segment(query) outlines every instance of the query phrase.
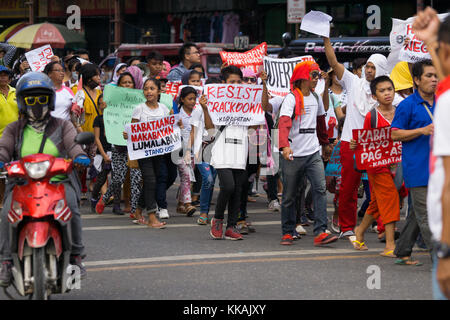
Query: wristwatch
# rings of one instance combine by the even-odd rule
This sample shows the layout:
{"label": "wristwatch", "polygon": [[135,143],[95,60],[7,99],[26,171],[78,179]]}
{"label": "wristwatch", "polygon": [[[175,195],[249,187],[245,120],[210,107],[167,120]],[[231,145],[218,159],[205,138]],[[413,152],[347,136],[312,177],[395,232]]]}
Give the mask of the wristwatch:
{"label": "wristwatch", "polygon": [[437,248],[437,256],[439,259],[450,258],[450,245],[449,245],[446,243],[438,243]]}

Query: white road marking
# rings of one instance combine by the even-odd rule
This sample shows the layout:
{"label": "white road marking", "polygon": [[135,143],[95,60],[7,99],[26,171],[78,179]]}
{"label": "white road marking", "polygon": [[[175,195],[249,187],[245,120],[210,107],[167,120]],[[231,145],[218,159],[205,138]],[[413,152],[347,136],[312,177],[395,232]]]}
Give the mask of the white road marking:
{"label": "white road marking", "polygon": [[[167,256],[143,258],[109,260],[93,261],[85,261],[84,263],[86,267],[117,265],[129,264],[152,263],[174,261],[206,260],[213,259],[246,258],[265,257],[288,256],[320,255],[327,254],[346,254],[353,253],[357,254],[361,252],[351,249],[322,248],[320,249],[287,251],[254,252],[225,253],[221,254],[199,254],[187,255]],[[365,252],[382,252],[383,247],[378,248],[372,248]]]}

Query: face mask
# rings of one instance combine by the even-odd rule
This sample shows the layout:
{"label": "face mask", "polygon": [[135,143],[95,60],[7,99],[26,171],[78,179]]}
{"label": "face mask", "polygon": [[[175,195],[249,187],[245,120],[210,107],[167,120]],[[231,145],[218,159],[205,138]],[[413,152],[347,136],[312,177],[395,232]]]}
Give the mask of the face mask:
{"label": "face mask", "polygon": [[75,82],[76,81],[78,80],[78,76],[77,72],[72,72],[72,78]]}
{"label": "face mask", "polygon": [[37,106],[27,107],[27,112],[26,113],[28,120],[29,125],[39,132],[43,132],[45,129],[46,124],[47,124],[50,117],[50,113],[49,110],[48,105],[44,105],[46,106]]}
{"label": "face mask", "polygon": [[87,86],[91,89],[95,89],[99,84],[91,79],[91,80],[88,81]]}

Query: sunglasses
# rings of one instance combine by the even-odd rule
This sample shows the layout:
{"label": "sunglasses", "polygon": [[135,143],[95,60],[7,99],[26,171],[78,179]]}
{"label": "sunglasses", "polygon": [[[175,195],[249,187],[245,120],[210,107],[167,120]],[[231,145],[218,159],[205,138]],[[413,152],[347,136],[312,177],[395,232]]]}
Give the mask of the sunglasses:
{"label": "sunglasses", "polygon": [[311,74],[311,78],[316,79],[314,78],[319,78],[320,77],[320,73],[318,72],[312,72]]}
{"label": "sunglasses", "polygon": [[249,81],[253,83],[256,83],[257,81],[257,79],[255,78],[248,77],[244,77],[243,80],[245,82],[249,82]]}
{"label": "sunglasses", "polygon": [[49,100],[49,96],[48,95],[44,95],[40,96],[33,96],[25,97],[24,100],[27,106],[33,106],[37,103],[41,104],[39,105],[44,105],[48,104]]}

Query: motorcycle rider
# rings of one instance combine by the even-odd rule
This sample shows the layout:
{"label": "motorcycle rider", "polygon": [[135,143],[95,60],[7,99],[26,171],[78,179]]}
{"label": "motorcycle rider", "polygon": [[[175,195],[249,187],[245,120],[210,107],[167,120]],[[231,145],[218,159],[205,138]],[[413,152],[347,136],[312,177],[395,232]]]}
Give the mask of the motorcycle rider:
{"label": "motorcycle rider", "polygon": [[[82,147],[74,142],[77,131],[71,122],[65,120],[52,117],[50,112],[54,110],[55,96],[52,82],[48,76],[39,72],[30,72],[23,76],[19,81],[16,88],[16,96],[20,114],[19,119],[6,127],[0,141],[0,168],[4,168],[4,163],[17,160],[28,155],[38,153],[40,146],[44,144],[42,153],[64,158],[73,158],[75,168],[88,166],[90,161]],[[79,205],[81,190],[78,176],[74,170],[71,174],[53,177],[50,181],[64,184],[67,204],[72,213],[71,225],[72,237],[72,249],[70,263],[79,267],[82,279],[87,273],[81,261],[84,256],[84,248],[81,235],[81,218],[79,210]],[[9,230],[8,211],[11,206],[13,182],[9,181],[6,187],[3,208],[0,218],[0,259],[1,263],[0,276],[0,286],[9,286],[12,278],[12,260],[9,239]]]}

